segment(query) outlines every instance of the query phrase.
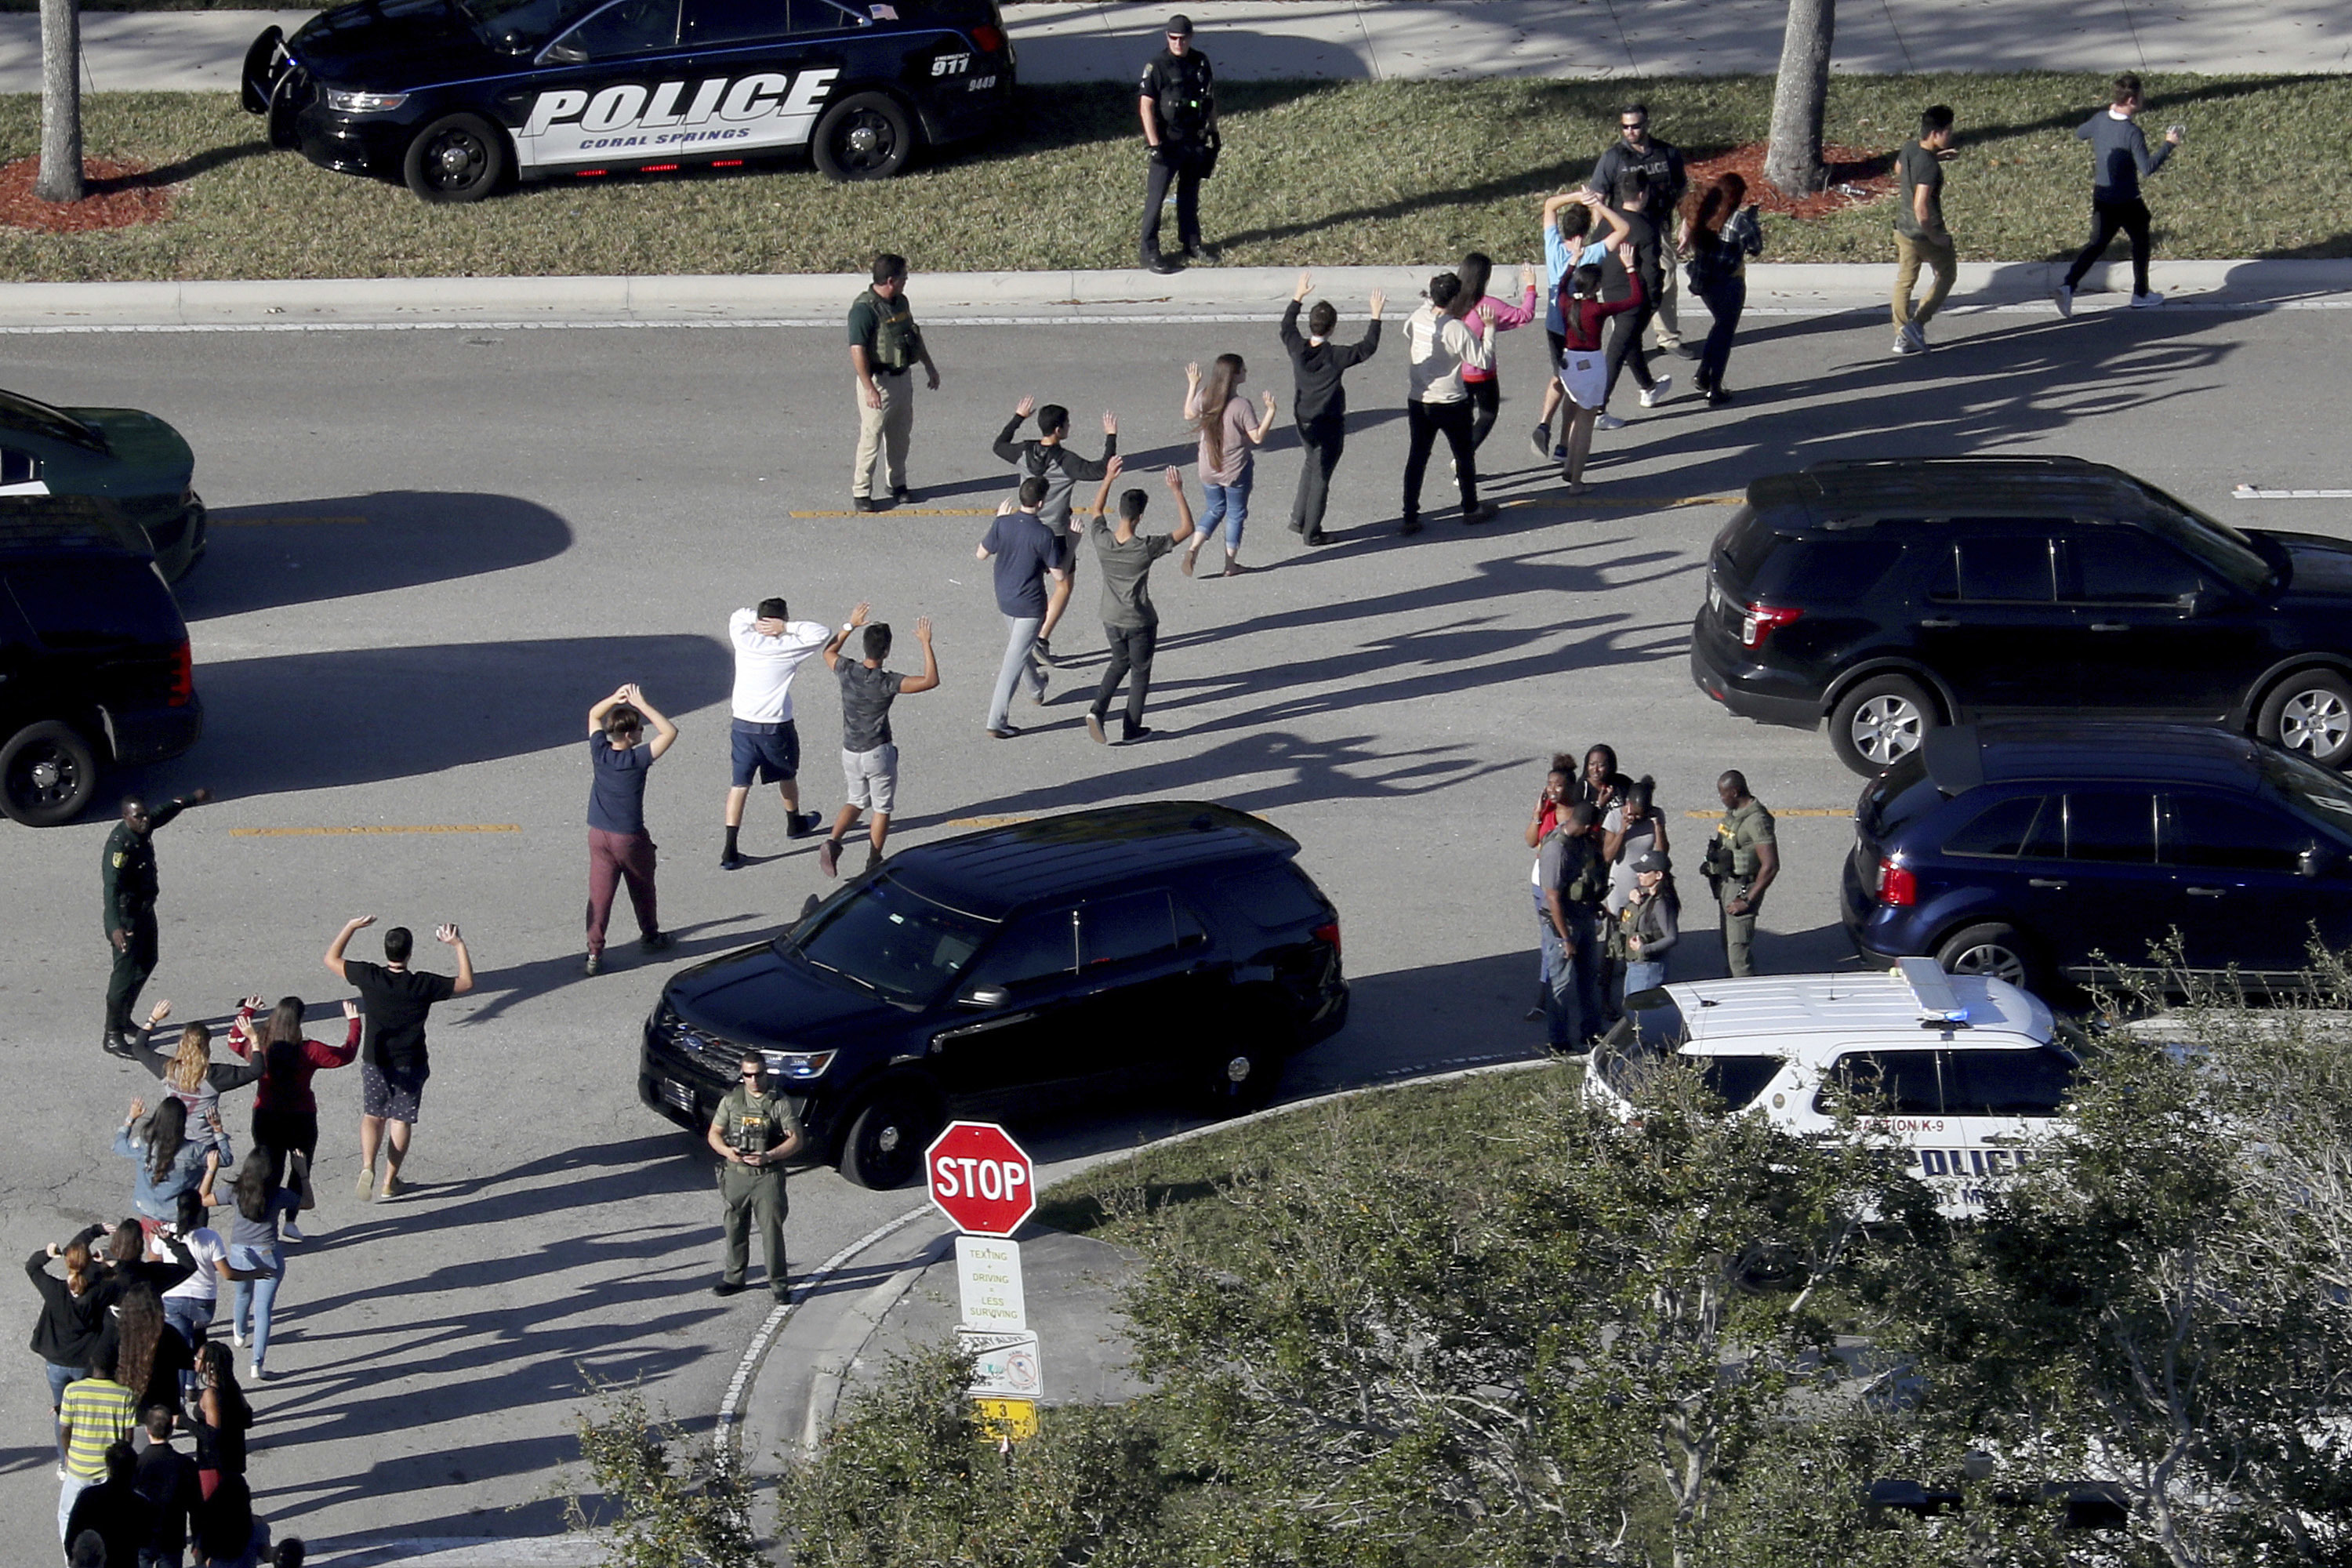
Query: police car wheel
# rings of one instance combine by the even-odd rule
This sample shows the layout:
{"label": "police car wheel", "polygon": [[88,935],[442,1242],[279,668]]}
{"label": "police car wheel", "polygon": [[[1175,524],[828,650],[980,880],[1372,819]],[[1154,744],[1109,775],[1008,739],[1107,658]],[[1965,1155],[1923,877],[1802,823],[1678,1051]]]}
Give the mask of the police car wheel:
{"label": "police car wheel", "polygon": [[56,721],[44,721],[28,726],[0,745],[0,813],[28,827],[57,826],[72,820],[87,806],[96,790],[97,761],[88,742],[68,725]]}
{"label": "police car wheel", "polygon": [[856,93],[830,109],[819,122],[812,141],[812,157],[817,168],[834,181],[845,182],[887,178],[903,169],[914,151],[915,130],[907,110],[894,99],[881,92]]}
{"label": "police car wheel", "polygon": [[1890,674],[1860,681],[1839,700],[1831,716],[1831,741],[1841,761],[1857,774],[1871,778],[1912,754],[1941,721],[1931,697],[1916,680]]}
{"label": "police car wheel", "polygon": [[2004,923],[1985,922],[1962,929],[1945,941],[1937,952],[1937,964],[1948,973],[1996,979],[2021,987],[2030,987],[2032,968],[2022,939],[2015,928]]}
{"label": "police car wheel", "polygon": [[507,155],[503,136],[488,122],[477,115],[460,113],[445,116],[425,125],[411,142],[404,161],[404,183],[421,200],[435,204],[466,203],[481,199],[494,191],[506,172]]}
{"label": "police car wheel", "polygon": [[854,1184],[871,1190],[888,1190],[905,1186],[920,1173],[924,1151],[937,1134],[943,1119],[930,1098],[903,1088],[884,1089],[855,1117],[844,1140],[839,1163],[841,1173]]}

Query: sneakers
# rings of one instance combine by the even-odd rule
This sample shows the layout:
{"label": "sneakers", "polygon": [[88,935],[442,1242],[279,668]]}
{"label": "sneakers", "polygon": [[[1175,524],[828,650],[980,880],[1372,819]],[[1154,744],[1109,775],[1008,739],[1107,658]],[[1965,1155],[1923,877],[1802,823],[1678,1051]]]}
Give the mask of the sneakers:
{"label": "sneakers", "polygon": [[295,1222],[289,1219],[279,1226],[278,1233],[282,1240],[302,1242],[308,1239]]}
{"label": "sneakers", "polygon": [[1041,636],[1034,640],[1034,648],[1035,656],[1040,662],[1049,667],[1055,667],[1056,663],[1047,637]]}
{"label": "sneakers", "polygon": [[818,830],[823,821],[822,814],[815,812],[803,814],[788,812],[787,837],[793,839],[803,838],[811,836]]}
{"label": "sneakers", "polygon": [[1399,532],[1402,535],[1415,535],[1423,531],[1423,525],[1418,517],[1407,517],[1401,522]]}
{"label": "sneakers", "polygon": [[894,505],[908,505],[914,501],[916,498],[914,493],[909,487],[903,485],[896,485],[891,488],[891,496]]}
{"label": "sneakers", "polygon": [[1150,737],[1155,731],[1147,726],[1136,726],[1123,729],[1119,744],[1129,744],[1139,742]]}
{"label": "sneakers", "polygon": [[2053,297],[2061,319],[2071,319],[2075,289],[2070,285],[2062,283],[2053,291]]}
{"label": "sneakers", "polygon": [[1719,405],[1735,401],[1733,393],[1718,384],[1709,386],[1704,394],[1705,401],[1710,405]]}
{"label": "sneakers", "polygon": [[[1623,428],[1627,423],[1622,418],[1602,411],[1594,421],[1596,430],[1612,431]],[[1559,455],[1564,461],[1566,455],[1564,450]]]}
{"label": "sneakers", "polygon": [[1171,275],[1183,269],[1181,262],[1166,257],[1155,257],[1144,262],[1145,268],[1151,272],[1161,275]]}
{"label": "sneakers", "polygon": [[1498,514],[1499,509],[1496,504],[1490,501],[1483,500],[1474,508],[1466,510],[1463,514],[1462,521],[1465,524],[1478,524],[1491,520]]}
{"label": "sneakers", "polygon": [[387,1172],[374,1196],[379,1200],[388,1200],[399,1196],[406,1190],[405,1185],[395,1173]]}
{"label": "sneakers", "polygon": [[1564,463],[1568,458],[1567,444],[1563,441],[1555,445],[1551,450],[1551,461]]}
{"label": "sneakers", "polygon": [[986,731],[991,738],[997,739],[1016,738],[1022,731],[1016,727],[1008,723],[991,727]]}
{"label": "sneakers", "polygon": [[1684,360],[1696,360],[1698,356],[1698,353],[1683,341],[1678,340],[1669,342],[1662,342],[1659,346],[1662,352],[1665,352]]}
{"label": "sneakers", "polygon": [[592,952],[586,955],[583,965],[583,975],[593,977],[597,975],[604,970],[601,952]]}
{"label": "sneakers", "polygon": [[853,510],[859,513],[876,513],[882,510],[869,495],[854,495],[851,499]]}
{"label": "sneakers", "polygon": [[675,946],[676,938],[673,933],[657,931],[641,934],[639,944],[641,951],[647,952],[658,952],[667,951]]}
{"label": "sneakers", "polygon": [[362,1201],[369,1201],[373,1196],[374,1190],[374,1173],[373,1166],[362,1166],[359,1173],[355,1184],[355,1194]]}
{"label": "sneakers", "polygon": [[836,878],[841,841],[836,838],[828,838],[819,848],[817,855],[817,864],[822,875],[829,879]]}
{"label": "sneakers", "polygon": [[1653,385],[1642,392],[1640,398],[1641,407],[1653,408],[1664,400],[1672,388],[1674,378],[1670,376],[1657,377]]}
{"label": "sneakers", "polygon": [[242,1348],[245,1343],[245,1337],[242,1328],[233,1322],[231,1329],[231,1342],[234,1348]]}
{"label": "sneakers", "polygon": [[1914,330],[1907,325],[1898,332],[1890,351],[1896,355],[1914,355],[1925,352],[1925,343],[1914,335]]}
{"label": "sneakers", "polygon": [[1538,462],[1546,461],[1553,450],[1552,433],[1549,424],[1539,424],[1534,426],[1530,438],[1530,448]]}
{"label": "sneakers", "polygon": [[712,1286],[712,1294],[720,1297],[730,1297],[741,1292],[746,1288],[741,1280],[730,1280],[723,1279]]}
{"label": "sneakers", "polygon": [[1089,710],[1086,717],[1086,726],[1090,738],[1098,744],[1108,744],[1108,740],[1101,716]]}
{"label": "sneakers", "polygon": [[742,868],[747,862],[739,853],[723,853],[718,865],[722,871],[734,871]]}
{"label": "sneakers", "polygon": [[2165,302],[2165,297],[2161,292],[2152,291],[2137,292],[2131,297],[2130,305],[2135,308],[2150,308],[2162,306]]}
{"label": "sneakers", "polygon": [[271,1374],[260,1360],[253,1360],[247,1363],[247,1382],[257,1383],[268,1381]]}

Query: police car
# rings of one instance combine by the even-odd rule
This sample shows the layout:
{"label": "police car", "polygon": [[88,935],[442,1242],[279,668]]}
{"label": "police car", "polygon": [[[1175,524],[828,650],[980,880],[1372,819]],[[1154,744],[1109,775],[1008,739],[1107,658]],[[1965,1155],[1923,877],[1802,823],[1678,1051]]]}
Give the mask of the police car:
{"label": "police car", "polygon": [[266,118],[270,140],[331,169],[403,181],[427,203],[478,201],[512,176],[535,180],[700,165],[729,166],[806,147],[817,168],[838,181],[894,175],[918,150],[984,132],[1010,104],[1015,62],[993,0],[362,0],[321,13],[288,38],[274,26],[257,36],[244,61],[242,103]]}
{"label": "police car", "polygon": [[1903,959],[1892,972],[1680,983],[1628,996],[1626,1016],[1596,1049],[1584,1082],[1586,1094],[1621,1116],[1631,1116],[1644,1079],[1670,1057],[1695,1070],[1732,1112],[1759,1109],[1775,1126],[1809,1140],[1837,1137],[1842,1107],[1861,1107],[1863,1133],[1896,1150],[1952,1218],[1981,1215],[1989,1190],[2013,1177],[2063,1121],[2077,1064],[2047,1005],[2014,985],[1984,976],[1945,975],[1930,959]]}

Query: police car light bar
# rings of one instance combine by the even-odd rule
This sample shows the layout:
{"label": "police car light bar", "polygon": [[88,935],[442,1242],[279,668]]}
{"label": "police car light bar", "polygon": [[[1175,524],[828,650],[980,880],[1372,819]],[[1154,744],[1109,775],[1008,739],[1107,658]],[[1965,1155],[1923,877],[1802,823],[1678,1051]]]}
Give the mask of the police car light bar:
{"label": "police car light bar", "polygon": [[1898,958],[1895,976],[1896,983],[1907,987],[1923,1027],[1968,1026],[1968,1010],[1958,1003],[1948,978],[1933,958],[1924,957]]}

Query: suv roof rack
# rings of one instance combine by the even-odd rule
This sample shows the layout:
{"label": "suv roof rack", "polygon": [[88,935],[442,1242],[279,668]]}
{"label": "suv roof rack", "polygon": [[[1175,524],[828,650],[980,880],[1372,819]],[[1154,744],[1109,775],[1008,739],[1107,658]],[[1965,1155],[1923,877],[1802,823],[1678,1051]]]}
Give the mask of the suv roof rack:
{"label": "suv roof rack", "polygon": [[1958,1002],[1948,977],[1933,958],[1927,957],[1899,958],[1894,974],[1895,983],[1908,989],[1923,1028],[1968,1027],[1969,1020],[1967,1008]]}

